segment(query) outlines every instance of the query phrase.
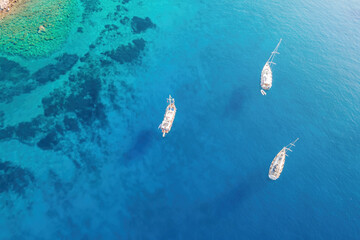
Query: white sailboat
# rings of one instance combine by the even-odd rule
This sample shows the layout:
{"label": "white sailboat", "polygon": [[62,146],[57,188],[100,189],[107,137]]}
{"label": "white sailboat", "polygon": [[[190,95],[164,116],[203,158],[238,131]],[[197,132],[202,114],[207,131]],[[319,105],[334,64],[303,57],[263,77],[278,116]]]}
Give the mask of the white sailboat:
{"label": "white sailboat", "polygon": [[276,155],[271,164],[269,171],[269,175],[268,175],[271,180],[275,180],[279,178],[282,171],[285,163],[285,159],[287,155],[287,151],[292,151],[291,148],[291,147],[295,146],[295,144],[299,139],[298,137],[297,139],[288,145],[282,148],[282,150]]}
{"label": "white sailboat", "polygon": [[172,96],[170,94],[168,100],[167,98],[168,105],[166,109],[166,110],[163,121],[162,122],[159,126],[159,127],[162,131],[163,135],[164,138],[166,134],[170,132],[173,122],[175,118],[176,112],[177,110],[175,106],[175,102],[174,98],[170,97]]}
{"label": "white sailboat", "polygon": [[272,70],[271,68],[272,64],[276,64],[273,61],[274,58],[276,54],[279,54],[278,51],[277,51],[281,43],[282,39],[280,39],[280,40],[276,47],[267,61],[262,70],[261,75],[261,91],[262,95],[266,95],[266,92],[263,90],[269,90],[272,86]]}

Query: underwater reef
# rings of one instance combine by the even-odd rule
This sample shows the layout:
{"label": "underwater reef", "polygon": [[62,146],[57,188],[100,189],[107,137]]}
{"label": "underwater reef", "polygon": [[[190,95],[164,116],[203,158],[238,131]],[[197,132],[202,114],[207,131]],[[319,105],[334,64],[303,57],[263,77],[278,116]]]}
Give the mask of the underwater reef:
{"label": "underwater reef", "polygon": [[[0,156],[0,192],[7,196],[1,200],[4,207],[7,203],[11,205],[0,210],[5,219],[31,216],[32,209],[36,209],[36,194],[40,193],[44,206],[44,217],[50,226],[63,226],[63,222],[78,222],[70,213],[66,220],[59,213],[74,210],[69,196],[79,191],[76,178],[86,178],[90,184],[96,184],[101,181],[99,173],[108,159],[110,150],[109,135],[113,133],[111,115],[115,113],[124,124],[129,124],[130,120],[137,110],[135,106],[137,100],[136,83],[126,80],[132,78],[132,73],[124,70],[139,68],[146,53],[149,39],[144,33],[156,27],[149,18],[136,17],[124,6],[129,0],[115,1],[112,9],[105,15],[106,24],[100,25],[93,39],[87,41],[83,51],[74,51],[70,48],[61,48],[71,28],[80,37],[86,35],[92,27],[91,23],[93,15],[103,11],[97,1],[80,0],[80,5],[83,9],[78,15],[72,11],[78,7],[73,1],[62,1],[69,5],[63,5],[61,11],[66,11],[73,18],[79,17],[78,23],[73,26],[65,21],[64,28],[55,33],[57,39],[44,40],[45,36],[58,26],[43,24],[45,31],[37,26],[41,22],[33,23],[32,36],[24,35],[27,30],[23,29],[12,38],[8,29],[5,36],[0,38],[4,42],[9,40],[20,41],[19,45],[11,43],[0,46],[0,52],[4,53],[0,59],[0,132],[0,144],[21,146],[19,152],[28,150],[36,152],[35,156],[20,155],[24,158]],[[13,122],[12,111],[16,112],[14,107],[24,107],[16,104],[24,99],[30,101],[30,109],[22,109],[32,116],[24,114]],[[123,153],[131,159],[136,155],[134,148],[144,145],[143,152],[149,146],[137,141],[131,146],[124,146]],[[54,237],[68,239],[74,236],[63,230],[54,231]],[[6,22],[10,19],[0,22],[2,32],[4,25],[14,28],[18,27],[19,22]],[[39,154],[49,156],[61,156],[62,162],[50,157],[43,162],[37,160]],[[29,232],[25,229],[18,237],[15,233],[8,234],[9,239],[19,238]],[[70,172],[63,173],[62,164],[69,166]],[[30,57],[36,64],[26,64]],[[34,16],[27,15],[25,23]],[[10,57],[6,55],[18,55],[22,57]],[[133,131],[132,127],[128,127],[125,131]],[[129,136],[128,132],[123,132],[123,136]],[[13,196],[17,197],[15,201],[11,201]],[[31,45],[27,40],[34,41]],[[36,110],[33,115],[33,105]],[[31,102],[35,98],[39,99]]]}
{"label": "underwater reef", "polygon": [[[82,56],[66,53],[54,58],[55,62],[44,66],[31,74],[29,70],[14,61],[4,58],[0,58],[0,68],[6,68],[10,70],[0,72],[0,76],[3,80],[1,87],[7,90],[0,100],[0,102],[11,102],[14,97],[32,91],[38,87],[58,80],[67,74],[60,87],[54,89],[41,99],[41,105],[44,113],[30,120],[21,122],[15,125],[4,125],[4,112],[0,112],[0,141],[15,139],[26,145],[35,146],[46,151],[61,151],[68,156],[84,156],[79,146],[67,146],[69,141],[68,137],[77,139],[79,145],[86,139],[96,139],[95,144],[102,144],[99,135],[91,129],[106,130],[108,125],[107,112],[111,109],[122,111],[131,107],[128,103],[134,101],[135,96],[133,86],[123,81],[116,81],[106,77],[116,69],[117,64],[139,65],[146,46],[146,41],[142,38],[137,38],[126,44],[119,43],[119,45],[111,50],[97,53],[99,47],[107,46],[111,42],[118,38],[120,31],[117,25],[105,25],[95,42],[89,45],[89,51]],[[142,32],[155,27],[149,18],[143,19],[136,16],[131,22],[119,23],[128,26],[131,32],[134,28],[134,21],[141,25],[146,21],[146,26],[138,27]],[[81,159],[73,159],[75,165],[79,167],[83,164]],[[123,11],[123,8],[116,7],[117,11]]]}
{"label": "underwater reef", "polygon": [[40,69],[32,75],[32,79],[33,79],[42,84],[45,84],[46,82],[53,81],[57,80],[60,76],[65,74],[75,65],[78,60],[78,56],[74,54],[66,54],[66,53],[61,56],[56,58],[57,62],[56,64],[50,64]]}
{"label": "underwater reef", "polygon": [[29,80],[30,74],[29,70],[22,66],[16,62],[0,56],[0,77],[1,81],[0,86],[0,90],[2,94],[0,94],[0,102],[7,102],[11,101],[14,96],[28,92],[35,87],[33,83]]}
{"label": "underwater reef", "polygon": [[0,102],[9,102],[16,96],[26,93],[28,93],[35,89],[39,86],[57,80],[60,76],[65,74],[75,65],[78,60],[78,56],[74,54],[65,54],[55,58],[56,63],[47,65],[41,68],[31,75],[28,69],[27,69],[16,62],[0,56],[0,78],[2,82],[0,85],[0,90],[2,93],[0,96]]}

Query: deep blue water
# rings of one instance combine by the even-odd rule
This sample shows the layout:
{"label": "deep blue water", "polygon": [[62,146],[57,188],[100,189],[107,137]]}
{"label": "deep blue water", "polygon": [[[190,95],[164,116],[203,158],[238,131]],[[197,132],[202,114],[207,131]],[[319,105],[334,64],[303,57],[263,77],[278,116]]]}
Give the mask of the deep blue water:
{"label": "deep blue water", "polygon": [[[0,105],[0,239],[358,239],[360,235],[360,57],[360,3],[354,0],[248,1],[221,0],[195,1],[186,0],[169,2],[164,0],[122,2],[108,0],[100,2],[82,1],[86,5],[64,47],[49,57],[38,59],[24,59],[18,56],[4,56],[0,61],[0,85],[2,93]],[[297,137],[301,138],[288,157],[281,177],[275,182],[268,179],[268,169],[273,158],[282,148]],[[260,94],[260,72],[280,38],[284,39],[275,58],[273,87],[265,97]],[[169,93],[175,98],[178,110],[172,131],[164,139],[157,128],[162,119]],[[148,17],[154,25],[138,33],[132,29],[133,16]]]}

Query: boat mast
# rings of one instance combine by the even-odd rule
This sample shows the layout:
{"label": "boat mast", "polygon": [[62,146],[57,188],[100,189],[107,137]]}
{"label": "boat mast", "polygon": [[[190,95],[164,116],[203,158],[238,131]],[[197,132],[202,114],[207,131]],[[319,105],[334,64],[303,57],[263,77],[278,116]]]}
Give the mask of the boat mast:
{"label": "boat mast", "polygon": [[296,145],[294,144],[300,139],[298,138],[292,142],[285,147],[285,151],[291,151],[292,152],[291,148]]}
{"label": "boat mast", "polygon": [[170,105],[174,104],[175,101],[174,98],[170,97],[172,96],[170,94],[169,97],[167,100]]}
{"label": "boat mast", "polygon": [[267,62],[270,66],[270,68],[272,64],[277,64],[273,62],[273,60],[276,54],[279,54],[278,49],[281,43],[282,39],[280,39],[280,40],[276,47],[269,58]]}

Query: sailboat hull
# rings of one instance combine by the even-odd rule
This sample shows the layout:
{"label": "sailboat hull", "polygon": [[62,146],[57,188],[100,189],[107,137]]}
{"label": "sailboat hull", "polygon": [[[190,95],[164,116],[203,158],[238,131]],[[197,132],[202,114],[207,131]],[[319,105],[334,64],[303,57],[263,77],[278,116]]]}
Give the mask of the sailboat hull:
{"label": "sailboat hull", "polygon": [[291,151],[291,149],[299,139],[298,137],[297,139],[286,146],[282,148],[282,150],[276,155],[271,164],[269,171],[269,177],[271,180],[275,180],[279,178],[284,166],[286,157],[287,155],[286,156],[287,151]]}
{"label": "sailboat hull", "polygon": [[267,90],[269,90],[272,86],[272,71],[270,66],[268,62],[267,62],[263,68],[262,70],[261,77],[261,85],[262,89]]}
{"label": "sailboat hull", "polygon": [[285,163],[286,153],[286,148],[284,147],[275,157],[272,162],[269,171],[269,178],[272,180],[276,180],[279,178],[282,171]]}
{"label": "sailboat hull", "polygon": [[175,119],[176,112],[176,108],[174,104],[172,104],[167,107],[163,122],[160,124],[160,128],[162,129],[163,136],[164,138],[166,134],[169,133],[172,127],[174,119]]}
{"label": "sailboat hull", "polygon": [[162,131],[163,135],[164,138],[166,134],[169,133],[172,127],[174,119],[175,119],[176,112],[177,110],[175,106],[175,101],[170,95],[167,101],[168,101],[169,105],[167,106],[163,121],[162,122],[159,127]]}

